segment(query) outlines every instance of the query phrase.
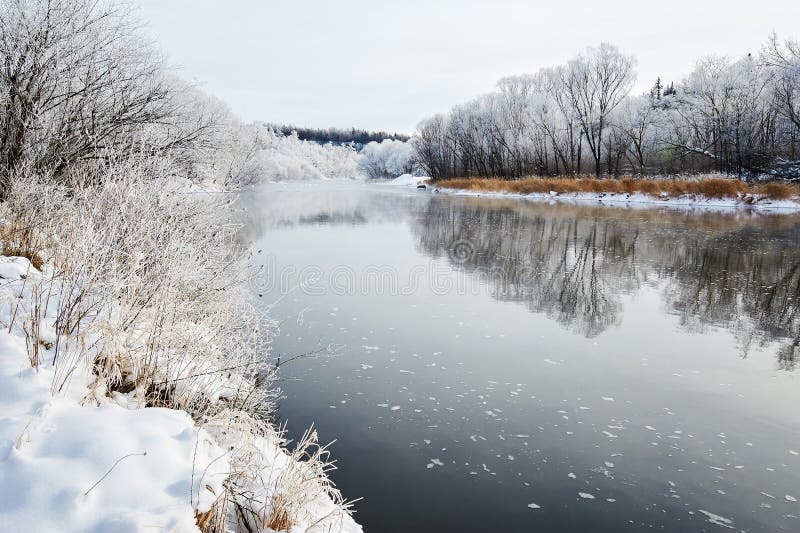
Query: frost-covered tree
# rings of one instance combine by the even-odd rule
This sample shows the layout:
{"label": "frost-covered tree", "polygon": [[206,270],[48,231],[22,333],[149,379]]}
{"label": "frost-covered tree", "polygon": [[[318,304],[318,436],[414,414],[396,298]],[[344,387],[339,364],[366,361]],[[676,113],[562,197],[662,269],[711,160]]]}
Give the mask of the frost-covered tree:
{"label": "frost-covered tree", "polygon": [[722,57],[712,57],[703,58],[683,83],[671,115],[673,128],[664,137],[665,142],[686,156],[699,156],[701,165],[742,176],[746,171],[756,170],[768,165],[772,152],[776,149],[774,136],[775,112],[769,93],[773,72],[749,56],[737,61]]}
{"label": "frost-covered tree", "polygon": [[425,173],[435,179],[453,177],[454,173],[449,171],[453,168],[452,163],[459,154],[454,147],[448,146],[447,133],[449,126],[449,120],[447,116],[440,114],[427,119],[419,124],[417,134],[411,139],[414,151],[414,157]]}
{"label": "frost-covered tree", "polygon": [[358,163],[358,169],[371,179],[381,179],[394,178],[406,173],[411,173],[411,157],[412,147],[409,143],[397,140],[385,139],[379,143],[373,140],[364,146],[359,154]]}
{"label": "frost-covered tree", "polygon": [[257,166],[261,181],[304,181],[320,179],[355,179],[358,175],[358,154],[351,146],[337,146],[330,143],[322,145],[312,141],[301,141],[296,134],[285,136],[276,132],[267,126],[256,126],[262,143],[261,148],[254,157],[253,164]]}
{"label": "frost-covered tree", "polygon": [[657,131],[660,126],[661,111],[656,101],[662,99],[653,95],[643,95],[626,99],[616,113],[614,123],[615,130],[621,133],[626,145],[626,158],[639,176],[644,175],[648,172],[648,166],[657,153],[658,141]]}
{"label": "frost-covered tree", "polygon": [[776,35],[772,35],[762,51],[762,62],[775,71],[775,75],[772,86],[776,99],[777,111],[792,123],[796,129],[800,131],[800,42],[791,39],[781,42]]}
{"label": "frost-covered tree", "polygon": [[456,106],[448,112],[422,122],[412,142],[418,163],[434,178],[473,176],[515,178],[526,175],[581,175],[591,171],[596,175],[647,175],[695,172],[722,172],[742,179],[771,178],[800,179],[800,47],[795,40],[780,40],[774,35],[757,56],[748,55],[739,59],[703,57],[682,82],[665,84],[659,78],[653,88],[643,95],[629,95],[635,79],[633,58],[606,44],[589,49],[562,66],[500,80],[497,90]]}
{"label": "frost-covered tree", "polygon": [[589,48],[586,53],[578,56],[560,70],[561,79],[571,105],[582,128],[585,140],[594,160],[595,175],[600,176],[602,172],[601,161],[603,153],[603,136],[608,125],[608,117],[630,92],[635,81],[634,60],[632,56],[625,55],[612,45],[605,43],[596,48]]}
{"label": "frost-covered tree", "polygon": [[7,183],[9,173],[25,163],[59,177],[77,163],[119,157],[135,145],[139,152],[162,153],[195,140],[204,129],[202,124],[184,130],[177,119],[183,113],[174,94],[182,89],[165,74],[162,57],[139,30],[139,25],[126,4],[92,0],[3,0],[0,5],[0,150],[3,182]]}

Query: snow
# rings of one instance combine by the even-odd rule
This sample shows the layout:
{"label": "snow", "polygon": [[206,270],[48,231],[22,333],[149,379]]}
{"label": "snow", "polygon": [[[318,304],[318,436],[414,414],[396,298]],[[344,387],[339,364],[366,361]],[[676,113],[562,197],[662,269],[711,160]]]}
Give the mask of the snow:
{"label": "snow", "polygon": [[[21,317],[32,297],[27,279],[42,277],[26,258],[0,257],[0,455],[0,528],[4,531],[85,531],[92,532],[161,530],[166,531],[198,531],[194,513],[208,511],[218,495],[223,493],[223,482],[229,474],[232,445],[220,445],[208,429],[199,427],[185,411],[162,408],[128,408],[125,396],[116,392],[113,398],[90,396],[87,388],[92,378],[91,370],[81,365],[61,393],[51,394],[54,372],[51,347],[42,346],[43,363],[34,369],[30,364]],[[260,437],[254,444],[271,461],[262,472],[267,487],[276,487],[281,474],[293,466],[291,457],[281,448],[277,434]],[[328,497],[315,495],[307,505],[308,523],[294,524],[302,530],[335,508]],[[53,341],[57,336],[52,327],[52,315],[46,314],[42,326],[41,339]],[[341,518],[341,531],[348,533],[362,531],[349,515]],[[48,310],[56,307],[51,301]]]}
{"label": "snow", "polygon": [[411,186],[415,187],[431,178],[424,176],[414,176],[410,174],[403,174],[398,177],[393,179],[388,182],[389,185],[398,186]]}

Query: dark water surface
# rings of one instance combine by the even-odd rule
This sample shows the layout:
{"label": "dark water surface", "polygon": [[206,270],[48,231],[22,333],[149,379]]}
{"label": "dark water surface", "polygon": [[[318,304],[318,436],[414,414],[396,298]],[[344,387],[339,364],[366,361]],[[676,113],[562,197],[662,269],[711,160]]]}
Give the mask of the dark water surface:
{"label": "dark water surface", "polygon": [[339,467],[332,477],[348,498],[362,497],[355,517],[369,531],[675,531],[800,531],[800,316],[800,218],[731,211],[710,213],[659,209],[632,209],[443,196],[373,184],[275,186],[251,197],[252,238],[265,270],[253,291],[282,324],[272,349],[284,359],[331,343],[341,346],[335,355],[296,360],[284,366],[280,414],[295,435],[313,422],[323,440],[337,440],[332,449]]}

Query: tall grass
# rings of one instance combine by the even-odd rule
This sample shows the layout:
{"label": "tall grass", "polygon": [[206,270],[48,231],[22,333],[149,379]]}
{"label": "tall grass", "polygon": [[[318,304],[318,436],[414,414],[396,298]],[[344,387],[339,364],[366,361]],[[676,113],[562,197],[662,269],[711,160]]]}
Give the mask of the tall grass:
{"label": "tall grass", "polygon": [[488,192],[502,192],[522,194],[547,194],[553,192],[560,194],[578,193],[635,194],[643,194],[655,197],[666,197],[671,198],[692,195],[715,199],[728,198],[738,198],[748,196],[778,200],[784,200],[800,196],[800,186],[781,183],[771,183],[751,186],[739,180],[713,177],[696,179],[635,179],[631,178],[615,179],[575,178],[538,178],[533,177],[514,180],[471,178],[461,178],[438,181],[437,187]]}

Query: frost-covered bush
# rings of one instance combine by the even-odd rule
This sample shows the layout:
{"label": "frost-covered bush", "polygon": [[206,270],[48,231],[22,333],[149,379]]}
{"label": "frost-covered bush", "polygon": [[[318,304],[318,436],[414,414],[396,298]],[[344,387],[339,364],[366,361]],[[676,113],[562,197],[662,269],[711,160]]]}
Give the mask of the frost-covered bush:
{"label": "frost-covered bush", "polygon": [[57,183],[31,172],[17,174],[0,209],[2,253],[20,250],[37,259],[42,271],[25,277],[25,302],[0,297],[0,301],[14,307],[11,321],[22,323],[32,367],[47,367],[54,396],[82,390],[83,403],[97,405],[112,402],[129,407],[165,407],[187,411],[226,452],[221,458],[228,474],[210,507],[198,480],[198,495],[192,499],[202,531],[259,531],[276,524],[335,527],[345,521],[352,525],[345,502],[325,474],[330,466],[325,448],[318,445],[315,433],[309,433],[294,453],[286,453],[283,435],[270,424],[276,391],[270,387],[276,367],[269,362],[267,345],[275,324],[249,306],[244,280],[247,276],[234,203],[228,194],[199,192],[183,179],[157,177],[173,168],[170,161],[126,158],[118,163],[71,174],[69,183]]}
{"label": "frost-covered bush", "polygon": [[411,172],[411,160],[413,149],[410,143],[397,140],[385,139],[380,143],[373,141],[364,146],[359,155],[358,166],[359,170],[371,179],[389,179]]}
{"label": "frost-covered bush", "polygon": [[64,334],[56,341],[53,364],[57,367],[53,393],[63,389],[78,366],[90,365],[97,377],[92,393],[99,397],[117,393],[129,394],[128,401],[184,409],[198,419],[230,406],[256,414],[267,414],[271,406],[267,389],[270,373],[267,368],[264,323],[247,305],[242,282],[241,251],[229,196],[188,192],[186,181],[151,178],[160,165],[150,160],[139,162],[128,159],[122,163],[71,176],[71,182],[66,186],[32,176],[12,181],[8,199],[3,205],[3,218],[32,229],[45,247],[38,252],[54,265],[49,290],[58,292],[57,330]]}
{"label": "frost-covered bush", "polygon": [[181,131],[196,131],[194,142],[181,145],[169,153],[169,158],[176,163],[175,174],[201,184],[214,185],[225,190],[234,190],[258,183],[262,178],[264,171],[260,164],[258,155],[267,147],[267,141],[258,129],[241,121],[229,108],[226,103],[193,87],[186,86],[179,94],[182,104]]}
{"label": "frost-covered bush", "polygon": [[357,163],[358,157],[354,149],[347,146],[321,145],[315,142],[300,140],[296,134],[284,136],[269,129],[262,129],[259,133],[264,144],[256,159],[261,170],[261,179],[265,181],[304,181],[322,179],[355,179],[358,175]]}

